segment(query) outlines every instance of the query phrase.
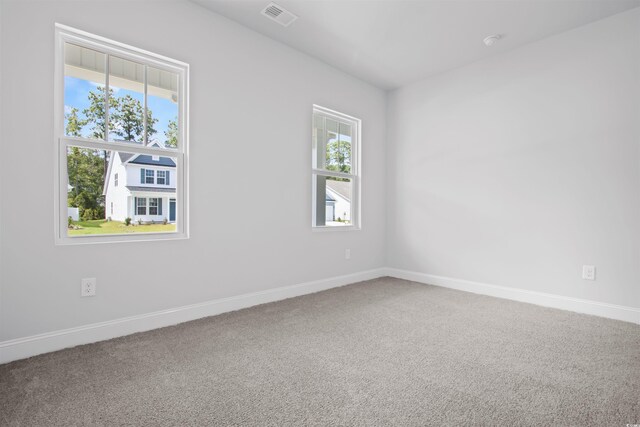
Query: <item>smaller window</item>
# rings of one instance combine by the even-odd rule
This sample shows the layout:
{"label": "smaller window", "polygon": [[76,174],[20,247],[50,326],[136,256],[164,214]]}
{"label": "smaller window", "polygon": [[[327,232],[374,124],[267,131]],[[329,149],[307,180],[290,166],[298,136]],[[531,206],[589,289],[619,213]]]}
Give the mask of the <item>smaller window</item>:
{"label": "smaller window", "polygon": [[154,170],[150,170],[148,168],[145,172],[145,183],[150,184],[154,184]]}
{"label": "smaller window", "polygon": [[118,187],[118,174],[117,172],[114,176],[114,186],[117,187]]}
{"label": "smaller window", "polygon": [[166,184],[165,175],[165,171],[157,171],[157,184],[161,185],[165,185]]}
{"label": "smaller window", "polygon": [[111,202],[110,205],[110,214],[113,215],[113,202]]}
{"label": "smaller window", "polygon": [[359,119],[314,105],[313,112],[312,168],[312,226],[316,228],[360,228],[360,203],[359,196],[360,182],[358,156],[361,121]]}
{"label": "smaller window", "polygon": [[159,199],[157,198],[149,198],[149,215],[156,215],[160,214],[158,212]]}
{"label": "smaller window", "polygon": [[146,215],[146,198],[137,198],[136,207],[136,211],[137,215]]}

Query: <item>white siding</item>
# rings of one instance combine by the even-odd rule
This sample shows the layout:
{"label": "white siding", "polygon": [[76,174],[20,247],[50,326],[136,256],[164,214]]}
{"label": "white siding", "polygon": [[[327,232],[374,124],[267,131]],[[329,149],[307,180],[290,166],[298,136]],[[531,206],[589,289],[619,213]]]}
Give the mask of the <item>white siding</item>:
{"label": "white siding", "polygon": [[[140,186],[164,188],[176,188],[177,177],[176,168],[174,167],[169,167],[150,165],[126,164],[127,172],[127,177],[126,186]],[[154,184],[141,183],[140,170],[144,168],[146,170],[154,170]],[[157,185],[157,170],[169,171],[170,175],[170,185]]]}
{"label": "white siding", "polygon": [[[125,184],[127,173],[126,168],[120,161],[119,156],[114,156],[113,160],[114,164],[112,165],[105,197],[105,217],[110,218],[115,221],[124,221],[128,214],[127,203],[127,199],[130,193],[126,188]],[[118,187],[115,186],[115,175],[118,174]],[[113,203],[113,214],[111,211],[111,206]]]}

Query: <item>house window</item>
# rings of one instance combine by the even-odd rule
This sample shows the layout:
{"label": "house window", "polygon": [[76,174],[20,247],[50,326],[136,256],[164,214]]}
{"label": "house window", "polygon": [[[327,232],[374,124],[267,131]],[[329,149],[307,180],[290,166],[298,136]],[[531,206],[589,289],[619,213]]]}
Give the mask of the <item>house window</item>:
{"label": "house window", "polygon": [[157,171],[157,184],[161,185],[165,185],[165,171]]}
{"label": "house window", "polygon": [[331,228],[356,229],[360,228],[360,198],[359,153],[361,120],[318,106],[313,107],[312,172],[312,226],[316,229],[327,229]]}
{"label": "house window", "polygon": [[110,205],[110,214],[113,215],[113,202],[111,202]]}
{"label": "house window", "polygon": [[159,198],[149,198],[149,215],[161,215],[161,212],[159,207],[161,204],[161,199]]}
{"label": "house window", "polygon": [[[63,244],[182,238],[188,237],[188,190],[187,126],[188,120],[188,64],[64,26],[56,23],[55,29],[56,47],[54,128],[56,149],[55,166],[58,176],[55,201],[56,243]],[[145,167],[156,162],[171,169],[173,193],[167,195],[176,201],[171,208],[178,220],[159,231],[157,227],[126,227],[125,219],[138,215],[147,215],[147,209],[161,215],[161,199],[152,197],[147,206],[147,197],[137,197],[135,183],[169,185],[169,171],[156,175]],[[67,227],[67,208],[78,208],[82,217],[93,218],[92,233]],[[122,222],[122,226],[102,227],[108,209],[114,222]],[[106,201],[128,207],[115,215]],[[127,184],[117,191],[121,179]],[[139,179],[136,175],[142,167],[144,171]],[[130,197],[137,201],[131,204]]]}
{"label": "house window", "polygon": [[140,197],[136,198],[136,214],[139,215],[146,215],[147,210],[146,209],[146,204],[147,200],[148,199]]}

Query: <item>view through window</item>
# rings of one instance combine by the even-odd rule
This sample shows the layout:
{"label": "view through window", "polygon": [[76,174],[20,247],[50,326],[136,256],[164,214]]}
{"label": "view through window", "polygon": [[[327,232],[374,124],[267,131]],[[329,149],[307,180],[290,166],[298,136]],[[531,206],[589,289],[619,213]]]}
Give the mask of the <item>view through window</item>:
{"label": "view through window", "polygon": [[62,85],[59,116],[63,122],[58,137],[60,152],[60,183],[66,183],[66,188],[60,190],[60,239],[83,236],[136,235],[147,233],[186,233],[184,186],[186,132],[184,128],[186,108],[184,88],[188,70],[186,64],[153,55],[58,26],[57,35],[62,81],[56,84]]}
{"label": "view through window", "polygon": [[312,226],[317,227],[348,227],[355,228],[359,226],[359,182],[357,157],[359,146],[360,120],[314,105],[313,116],[312,182]]}

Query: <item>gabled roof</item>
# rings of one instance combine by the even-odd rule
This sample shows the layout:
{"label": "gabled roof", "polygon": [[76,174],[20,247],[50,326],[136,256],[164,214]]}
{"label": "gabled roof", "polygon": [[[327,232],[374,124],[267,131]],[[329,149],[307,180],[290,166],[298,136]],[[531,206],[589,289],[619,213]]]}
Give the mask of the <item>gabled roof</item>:
{"label": "gabled roof", "polygon": [[[147,165],[163,166],[168,167],[176,167],[176,163],[172,158],[168,157],[160,156],[158,160],[153,160],[153,156],[144,154],[119,153],[122,163],[138,164]],[[149,147],[165,148],[163,144],[156,140],[148,144]]]}
{"label": "gabled roof", "polygon": [[349,201],[351,200],[351,191],[352,183],[348,181],[338,181],[330,179],[326,179],[327,190],[328,190]]}
{"label": "gabled roof", "polygon": [[172,167],[176,167],[176,164],[172,158],[160,156],[157,160],[153,160],[152,156],[148,155],[140,154],[133,159],[128,161],[129,164],[135,164],[150,165]]}
{"label": "gabled roof", "polygon": [[129,153],[118,152],[118,154],[122,163],[124,163],[130,159],[135,156],[135,154]]}

